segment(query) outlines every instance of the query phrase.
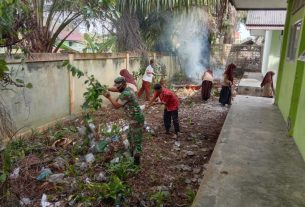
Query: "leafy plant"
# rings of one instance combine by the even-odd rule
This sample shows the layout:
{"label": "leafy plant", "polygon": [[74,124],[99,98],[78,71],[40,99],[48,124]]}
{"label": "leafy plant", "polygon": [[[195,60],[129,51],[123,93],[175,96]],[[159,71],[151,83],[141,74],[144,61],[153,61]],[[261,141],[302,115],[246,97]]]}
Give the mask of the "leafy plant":
{"label": "leafy plant", "polygon": [[150,200],[154,202],[155,202],[156,206],[159,207],[163,207],[167,197],[165,193],[163,191],[159,191],[155,193],[150,196]]}
{"label": "leafy plant", "polygon": [[64,60],[61,64],[56,67],[61,68],[65,68],[69,71],[71,72],[73,77],[76,76],[79,78],[85,75],[84,74],[80,69],[79,69],[71,64],[70,64],[69,60]]}
{"label": "leafy plant", "polygon": [[194,200],[196,195],[196,191],[195,193],[191,188],[188,188],[186,191],[186,195],[189,203],[191,204]]}
{"label": "leafy plant", "polygon": [[111,137],[115,135],[118,135],[120,132],[120,127],[116,124],[112,124],[111,127],[107,125],[105,125],[101,126],[100,131],[101,134],[107,137]]}
{"label": "leafy plant", "polygon": [[102,95],[106,93],[107,91],[107,86],[105,85],[103,85],[97,80],[95,78],[92,74],[84,83],[88,85],[87,90],[84,94],[85,101],[82,107],[85,110],[92,109],[96,110],[100,108],[103,100],[100,97],[100,95]]}
{"label": "leafy plant", "polygon": [[138,172],[139,171],[139,167],[135,165],[134,164],[131,160],[126,158],[127,159],[124,159],[120,162],[116,164],[111,164],[108,166],[108,170],[113,174],[115,175],[122,180],[124,180],[129,177],[129,176],[134,174]]}
{"label": "leafy plant", "polygon": [[118,196],[123,196],[127,195],[131,192],[130,191],[129,187],[124,184],[117,176],[111,176],[109,182],[107,183],[98,183],[92,182],[87,184],[83,184],[81,183],[78,189],[82,191],[88,191],[90,195],[90,196],[87,197],[99,198],[102,200],[108,201],[112,203],[113,203],[117,200]]}
{"label": "leafy plant", "polygon": [[19,159],[24,157],[25,155],[24,149],[26,146],[25,142],[21,139],[16,139],[18,140],[14,140],[7,145],[5,149],[1,154],[2,162],[2,169],[0,172],[0,182],[5,182],[7,177],[9,174],[14,163]]}

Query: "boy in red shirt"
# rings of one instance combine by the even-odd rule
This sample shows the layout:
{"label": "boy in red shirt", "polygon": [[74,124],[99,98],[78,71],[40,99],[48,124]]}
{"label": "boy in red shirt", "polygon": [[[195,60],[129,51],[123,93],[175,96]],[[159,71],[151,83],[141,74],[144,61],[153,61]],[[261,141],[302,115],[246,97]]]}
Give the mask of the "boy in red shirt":
{"label": "boy in red shirt", "polygon": [[166,133],[169,134],[169,132],[171,125],[171,119],[173,120],[174,130],[175,128],[175,133],[174,138],[176,139],[178,138],[178,134],[180,131],[178,113],[179,105],[179,101],[177,97],[174,92],[161,86],[161,84],[156,84],[154,85],[154,89],[155,91],[154,96],[150,102],[149,101],[149,106],[150,106],[154,103],[157,98],[160,98],[161,104],[162,102],[165,106],[164,115],[163,117],[164,121],[164,126],[166,130]]}

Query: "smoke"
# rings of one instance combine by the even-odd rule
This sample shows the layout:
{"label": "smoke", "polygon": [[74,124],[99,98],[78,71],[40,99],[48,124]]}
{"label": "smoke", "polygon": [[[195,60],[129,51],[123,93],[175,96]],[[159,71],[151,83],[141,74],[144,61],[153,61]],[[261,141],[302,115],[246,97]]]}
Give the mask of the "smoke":
{"label": "smoke", "polygon": [[168,23],[165,33],[166,36],[170,36],[171,43],[179,58],[182,69],[184,70],[187,76],[195,81],[200,80],[203,73],[209,66],[210,56],[210,48],[208,39],[209,37],[208,27],[209,17],[207,13],[202,9],[197,8],[193,8],[187,12],[183,12],[180,14],[175,14]]}

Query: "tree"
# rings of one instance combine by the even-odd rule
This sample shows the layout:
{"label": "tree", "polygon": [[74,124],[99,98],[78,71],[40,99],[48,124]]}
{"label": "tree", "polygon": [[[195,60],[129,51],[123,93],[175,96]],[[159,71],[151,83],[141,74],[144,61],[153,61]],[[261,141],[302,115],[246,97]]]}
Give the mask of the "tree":
{"label": "tree", "polygon": [[[18,43],[26,52],[57,52],[60,47],[68,36],[81,24],[85,24],[89,27],[91,20],[97,18],[100,12],[109,8],[107,7],[115,1],[113,0],[64,0],[66,1],[58,0],[5,0],[5,3],[10,6],[3,6],[4,13],[0,13],[0,18],[6,15],[4,24],[1,24],[1,36],[5,41],[0,44],[0,46],[11,46]],[[70,31],[53,50],[53,48],[58,37],[61,32],[69,28]],[[2,29],[6,24],[10,28],[7,30]],[[13,22],[13,21],[16,17],[17,21]]]}
{"label": "tree", "polygon": [[188,10],[192,7],[196,6],[205,8],[211,17],[215,19],[217,31],[210,32],[216,35],[223,32],[223,20],[225,19],[229,5],[228,0],[196,0],[192,1],[188,0],[117,0],[117,4],[115,6],[115,12],[107,12],[103,13],[104,17],[110,21],[115,25],[116,34],[118,39],[118,47],[119,51],[143,51],[149,49],[155,49],[157,41],[162,33],[164,25],[165,25],[167,16],[174,14],[183,10]]}

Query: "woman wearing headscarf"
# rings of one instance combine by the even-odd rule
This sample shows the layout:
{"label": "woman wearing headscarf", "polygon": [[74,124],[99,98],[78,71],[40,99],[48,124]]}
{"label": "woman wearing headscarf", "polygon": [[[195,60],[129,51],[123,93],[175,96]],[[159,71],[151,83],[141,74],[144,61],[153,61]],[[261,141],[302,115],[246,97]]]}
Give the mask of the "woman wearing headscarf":
{"label": "woman wearing headscarf", "polygon": [[222,86],[222,88],[220,94],[219,102],[220,102],[222,106],[225,106],[226,104],[231,105],[232,93],[232,88],[234,77],[234,71],[236,68],[236,66],[232,63],[228,65],[227,68],[224,73],[224,80]]}
{"label": "woman wearing headscarf", "polygon": [[262,96],[265,97],[273,98],[273,97],[275,93],[273,82],[273,76],[276,74],[272,71],[268,71],[270,72],[267,72],[261,84],[262,89],[263,87],[263,92]]}
{"label": "woman wearing headscarf", "polygon": [[203,101],[207,101],[210,98],[211,92],[213,85],[213,74],[212,70],[208,69],[209,70],[205,71],[202,77],[202,87],[201,91],[202,99]]}
{"label": "woman wearing headscarf", "polygon": [[136,92],[138,91],[136,84],[136,83],[133,76],[131,75],[127,69],[123,69],[120,71],[120,75],[125,78],[125,79],[127,83],[127,87],[129,87],[133,89],[135,93]]}

